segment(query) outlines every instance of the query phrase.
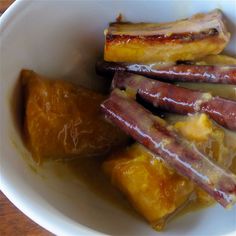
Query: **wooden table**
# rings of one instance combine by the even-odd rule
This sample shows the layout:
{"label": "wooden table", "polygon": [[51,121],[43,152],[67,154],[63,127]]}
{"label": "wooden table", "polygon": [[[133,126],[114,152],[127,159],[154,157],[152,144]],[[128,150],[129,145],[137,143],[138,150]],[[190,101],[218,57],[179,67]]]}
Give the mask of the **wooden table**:
{"label": "wooden table", "polygon": [[[0,235],[3,236],[50,236],[53,235],[32,221],[21,212],[6,198],[4,194],[0,191]],[[14,0],[0,0],[0,13],[1,15]]]}

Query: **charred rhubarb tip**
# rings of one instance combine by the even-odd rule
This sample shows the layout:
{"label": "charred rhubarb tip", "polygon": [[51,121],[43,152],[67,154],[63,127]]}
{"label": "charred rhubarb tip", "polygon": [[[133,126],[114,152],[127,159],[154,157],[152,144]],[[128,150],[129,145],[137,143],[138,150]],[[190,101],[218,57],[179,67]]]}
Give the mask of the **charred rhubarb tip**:
{"label": "charred rhubarb tip", "polygon": [[190,179],[204,190],[224,207],[229,209],[236,201],[236,176],[229,171],[222,168],[206,156],[201,153],[194,147],[181,138],[174,132],[169,130],[166,125],[141,106],[135,100],[128,97],[125,92],[115,89],[107,100],[102,103],[101,108],[106,117],[117,126],[155,154],[160,156],[163,160],[180,174]]}
{"label": "charred rhubarb tip", "polygon": [[230,35],[226,28],[222,14],[219,10],[215,10],[206,14],[197,14],[189,18],[173,22],[163,23],[135,23],[121,22],[113,23],[104,31],[105,35],[105,40],[104,59],[107,61],[120,62],[124,61],[129,62],[142,62],[165,61],[192,60],[203,57],[210,54],[218,54],[223,50],[229,41]]}

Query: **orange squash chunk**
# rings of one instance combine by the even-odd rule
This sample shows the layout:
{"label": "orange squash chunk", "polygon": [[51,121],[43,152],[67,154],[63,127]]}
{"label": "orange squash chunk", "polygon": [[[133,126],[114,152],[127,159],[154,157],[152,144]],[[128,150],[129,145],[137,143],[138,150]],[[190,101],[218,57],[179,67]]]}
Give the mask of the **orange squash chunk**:
{"label": "orange squash chunk", "polygon": [[48,159],[67,159],[94,156],[98,156],[106,154],[114,148],[126,142],[127,138],[119,129],[104,120],[99,108],[101,103],[105,98],[105,96],[87,89],[80,87],[68,82],[60,80],[50,80],[43,78],[32,71],[27,70],[23,70],[21,74],[21,79],[23,84],[25,101],[24,132],[25,131],[26,144],[32,153],[34,159],[38,162]]}
{"label": "orange squash chunk", "polygon": [[112,158],[104,162],[103,167],[104,171],[111,177],[112,183],[116,186],[127,196],[134,208],[146,218],[152,225],[155,229],[160,230],[163,228],[168,217],[187,202],[191,196],[194,186],[193,184],[185,178],[179,175],[172,169],[167,167],[162,161],[158,159],[146,149],[142,146],[138,144],[135,144],[130,147],[116,154],[112,155]]}

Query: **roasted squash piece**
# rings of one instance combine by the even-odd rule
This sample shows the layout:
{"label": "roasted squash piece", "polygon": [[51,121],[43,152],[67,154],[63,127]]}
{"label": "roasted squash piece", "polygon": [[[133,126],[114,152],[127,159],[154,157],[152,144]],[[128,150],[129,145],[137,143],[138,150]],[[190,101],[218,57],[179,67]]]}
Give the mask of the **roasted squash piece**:
{"label": "roasted squash piece", "polygon": [[146,149],[142,146],[138,144],[135,144],[130,147],[118,153],[112,155],[112,158],[104,162],[103,167],[104,171],[111,177],[112,183],[116,186],[127,196],[134,208],[146,218],[152,225],[155,229],[160,230],[163,228],[168,217],[189,200],[193,190],[193,184],[182,176],[178,175],[175,171],[168,167],[159,159],[158,159]]}
{"label": "roasted squash piece", "polygon": [[23,86],[25,101],[24,132],[25,131],[26,144],[32,153],[34,159],[38,162],[48,159],[67,159],[102,155],[106,154],[114,148],[125,143],[128,139],[120,130],[111,124],[105,121],[99,109],[100,104],[105,98],[105,96],[82,87],[79,87],[68,82],[60,80],[48,80],[37,74],[32,71],[27,70],[23,70],[21,74],[21,78]]}
{"label": "roasted squash piece", "polygon": [[185,138],[194,143],[197,147],[197,148],[205,153],[210,157],[216,160],[220,164],[228,168],[232,160],[231,156],[234,156],[232,152],[227,146],[225,139],[225,131],[221,127],[217,125],[205,114],[195,114],[197,115],[190,116],[186,119],[182,121],[176,122],[174,126],[177,131]]}

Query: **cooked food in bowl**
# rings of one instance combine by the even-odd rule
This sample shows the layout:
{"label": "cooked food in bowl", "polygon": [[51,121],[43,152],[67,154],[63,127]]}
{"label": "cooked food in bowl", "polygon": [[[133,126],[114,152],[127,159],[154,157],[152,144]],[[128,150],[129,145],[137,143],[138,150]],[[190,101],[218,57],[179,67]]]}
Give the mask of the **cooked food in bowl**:
{"label": "cooked food in bowl", "polygon": [[[236,154],[236,92],[236,58],[220,54],[231,39],[221,12],[217,10],[206,14],[198,14],[190,18],[170,23],[134,23],[120,22],[112,23],[105,31],[105,40],[104,59],[96,64],[96,73],[110,80],[110,89],[102,94],[62,80],[50,80],[30,70],[22,70],[21,77],[24,95],[24,135],[26,145],[31,152],[34,160],[41,165],[48,161],[66,161],[72,165],[76,159],[78,166],[80,160],[97,163],[100,167],[97,171],[102,172],[139,213],[157,230],[163,230],[167,222],[177,214],[197,208],[208,206],[216,202],[229,209],[236,203],[236,170],[234,166]],[[222,84],[221,90],[217,85]],[[94,177],[98,174],[94,171]]]}

